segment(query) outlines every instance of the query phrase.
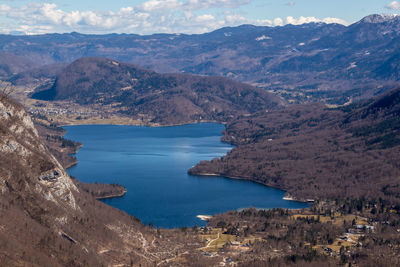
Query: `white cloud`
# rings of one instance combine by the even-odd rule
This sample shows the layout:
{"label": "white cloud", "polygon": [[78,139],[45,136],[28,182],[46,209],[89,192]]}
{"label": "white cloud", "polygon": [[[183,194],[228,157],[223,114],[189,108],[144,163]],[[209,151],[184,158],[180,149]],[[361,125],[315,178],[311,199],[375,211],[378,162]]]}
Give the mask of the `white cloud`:
{"label": "white cloud", "polygon": [[321,21],[328,24],[336,23],[337,24],[348,25],[350,24],[346,21],[342,19],[330,17],[328,17],[321,20]]}
{"label": "white cloud", "polygon": [[205,22],[214,21],[215,19],[216,18],[212,15],[208,14],[203,14],[205,15],[201,15],[197,17],[196,16],[196,21],[199,22]]}
{"label": "white cloud", "polygon": [[[266,19],[262,19],[264,20],[256,20],[252,21],[252,24],[258,26],[274,26],[274,22],[270,20]],[[283,21],[282,22],[283,24]]]}
{"label": "white cloud", "polygon": [[284,23],[282,19],[278,17],[279,18],[275,18],[273,21],[273,25],[276,26],[283,26],[283,22]]}
{"label": "white cloud", "polygon": [[186,2],[179,0],[149,0],[136,7],[140,10],[147,12],[161,11],[170,10],[181,10],[192,11],[204,9],[217,8],[234,8],[251,2],[251,0],[190,0]]}
{"label": "white cloud", "polygon": [[201,9],[220,8],[233,8],[250,3],[252,1],[250,0],[189,0],[185,6],[186,9],[196,10],[197,9]]}
{"label": "white cloud", "polygon": [[11,7],[7,5],[3,4],[1,5],[0,6],[0,11],[1,13],[6,12],[11,10]]}
{"label": "white cloud", "polygon": [[53,22],[58,24],[61,20],[64,15],[64,13],[62,10],[58,9],[56,4],[45,3],[41,8],[40,10],[43,16],[47,17],[48,18]]}
{"label": "white cloud", "polygon": [[188,20],[189,20],[193,18],[194,16],[193,12],[189,11],[184,11],[184,15],[187,21]]}
{"label": "white cloud", "polygon": [[319,19],[314,17],[304,17],[302,16],[297,19],[294,18],[290,16],[289,15],[286,19],[286,23],[285,24],[299,25],[307,23],[321,23],[321,22],[329,24],[334,23],[346,25],[348,25],[349,24],[345,21],[341,19],[328,17],[323,19]]}
{"label": "white cloud", "polygon": [[177,0],[149,0],[138,6],[138,9],[143,11],[146,12],[151,12],[160,10],[177,9],[181,9],[184,4],[184,3]]}
{"label": "white cloud", "polygon": [[226,23],[231,24],[243,24],[247,22],[248,21],[244,16],[236,14],[226,14],[225,19]]}
{"label": "white cloud", "polygon": [[314,17],[304,17],[302,16],[297,19],[293,18],[292,16],[288,16],[286,19],[286,24],[290,24],[297,25],[301,24],[314,22],[318,22],[318,20]]}
{"label": "white cloud", "polygon": [[92,11],[86,11],[88,12],[83,12],[82,15],[83,20],[82,20],[86,25],[95,26],[101,26],[103,25],[105,21],[105,17],[102,16],[97,14]]}
{"label": "white cloud", "polygon": [[50,32],[54,31],[54,29],[52,26],[38,25],[40,26],[24,25],[20,25],[19,27],[15,29],[15,31],[20,32],[22,32],[28,35],[41,34],[49,33]]}
{"label": "white cloud", "polygon": [[289,1],[289,2],[285,4],[288,6],[294,6],[295,4],[295,2],[293,1]]}
{"label": "white cloud", "polygon": [[[132,7],[124,7],[116,11],[84,11],[78,10],[66,11],[52,3],[31,3],[17,8],[6,5],[0,5],[0,14],[8,19],[7,23],[0,24],[0,32],[5,33],[13,31],[21,31],[28,34],[58,32],[69,32],[76,31],[84,33],[131,33],[148,34],[160,32],[169,33],[203,33],[227,26],[235,26],[243,24],[250,24],[266,26],[282,26],[286,24],[300,24],[312,22],[338,23],[348,24],[339,18],[326,18],[320,19],[313,17],[302,17],[296,18],[292,17],[258,20],[250,19],[242,14],[234,13],[231,8],[248,3],[251,0],[190,0],[186,1],[180,0],[148,0],[140,5]],[[220,8],[221,12],[208,12],[209,8]]]}
{"label": "white cloud", "polygon": [[82,17],[81,13],[78,11],[73,11],[67,14],[63,17],[63,21],[66,25],[67,26],[72,26],[77,24],[81,21]]}
{"label": "white cloud", "polygon": [[396,1],[394,1],[385,6],[387,9],[396,10],[400,10],[400,2]]}

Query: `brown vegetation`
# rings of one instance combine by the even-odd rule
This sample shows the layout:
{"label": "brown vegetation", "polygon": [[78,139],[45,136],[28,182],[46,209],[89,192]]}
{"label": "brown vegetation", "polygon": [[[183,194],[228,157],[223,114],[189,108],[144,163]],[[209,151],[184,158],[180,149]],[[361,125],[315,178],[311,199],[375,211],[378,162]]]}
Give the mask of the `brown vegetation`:
{"label": "brown vegetation", "polygon": [[77,152],[78,148],[82,145],[81,143],[63,138],[65,134],[65,130],[62,128],[57,126],[37,117],[33,117],[34,119],[35,126],[38,131],[41,141],[47,146],[50,151],[57,159],[65,169],[77,164],[77,159],[72,155]]}
{"label": "brown vegetation", "polygon": [[230,256],[240,266],[285,266],[289,265],[302,266],[345,266],[349,263],[353,266],[397,266],[400,262],[400,244],[398,240],[398,229],[400,222],[399,206],[395,209],[383,201],[371,202],[364,199],[357,200],[342,200],[335,202],[317,202],[311,209],[290,211],[281,209],[265,210],[248,209],[241,211],[234,211],[214,216],[209,222],[210,226],[224,229],[225,233],[235,234],[237,240],[252,236],[254,242],[248,246],[234,242],[227,242],[224,247],[220,249]]}
{"label": "brown vegetation", "polygon": [[282,100],[262,89],[221,77],[213,77],[197,76],[186,74],[159,74],[152,71],[139,68],[133,65],[103,58],[81,58],[68,66],[58,75],[56,81],[38,89],[32,97],[44,100],[70,100],[85,106],[95,104],[107,109],[113,109],[117,113],[126,115],[135,120],[163,125],[178,124],[205,121],[217,121],[222,122],[230,120],[238,115],[251,113],[268,108],[275,108],[285,104]]}
{"label": "brown vegetation", "polygon": [[287,190],[289,194],[299,199],[336,199],[366,197],[370,199],[384,198],[400,204],[398,189],[400,185],[399,143],[399,88],[376,100],[340,109],[328,109],[321,105],[309,105],[291,106],[283,110],[259,113],[248,117],[243,117],[228,124],[223,139],[238,146],[221,159],[202,162],[189,171],[193,174],[204,174],[211,173],[229,177],[238,177],[255,181]]}
{"label": "brown vegetation", "polygon": [[85,183],[78,181],[75,177],[71,177],[72,180],[79,189],[83,191],[88,193],[97,199],[103,199],[123,196],[126,192],[126,188],[121,185],[117,184],[113,184],[93,183]]}

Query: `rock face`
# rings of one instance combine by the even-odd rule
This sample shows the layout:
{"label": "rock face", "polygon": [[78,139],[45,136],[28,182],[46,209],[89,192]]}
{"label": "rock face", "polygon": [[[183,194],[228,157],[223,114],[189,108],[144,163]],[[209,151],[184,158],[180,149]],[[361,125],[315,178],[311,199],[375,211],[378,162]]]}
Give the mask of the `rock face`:
{"label": "rock face", "polygon": [[10,185],[15,181],[14,170],[28,170],[29,180],[24,181],[26,189],[46,194],[47,198],[60,205],[68,205],[74,209],[78,209],[73,195],[73,191],[77,192],[77,189],[68,176],[65,171],[55,158],[52,156],[44,145],[38,141],[38,134],[29,115],[25,112],[24,108],[8,100],[4,99],[0,104],[1,133],[0,148],[2,165],[0,166],[2,187],[5,188]]}

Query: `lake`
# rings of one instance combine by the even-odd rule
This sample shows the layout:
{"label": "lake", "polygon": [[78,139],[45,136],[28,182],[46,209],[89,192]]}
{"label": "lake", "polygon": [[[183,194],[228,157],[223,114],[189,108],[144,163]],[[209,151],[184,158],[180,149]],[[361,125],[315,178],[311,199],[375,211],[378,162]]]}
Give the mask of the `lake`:
{"label": "lake", "polygon": [[208,160],[225,155],[233,147],[220,141],[224,126],[219,124],[207,123],[169,127],[156,127],[101,125],[91,125],[69,126],[64,127],[67,131],[65,138],[81,142],[83,146],[76,155],[80,163],[67,170],[69,174],[84,182],[118,183],[126,187],[128,191],[124,197],[102,200],[106,203],[138,218],[145,224],[151,223],[155,226],[168,228],[185,226],[204,225],[206,224],[195,216],[200,215],[210,215],[249,207],[264,208],[303,208],[308,204],[283,200],[284,192],[279,190],[252,182],[219,177],[200,177],[188,175],[187,170],[202,160]]}

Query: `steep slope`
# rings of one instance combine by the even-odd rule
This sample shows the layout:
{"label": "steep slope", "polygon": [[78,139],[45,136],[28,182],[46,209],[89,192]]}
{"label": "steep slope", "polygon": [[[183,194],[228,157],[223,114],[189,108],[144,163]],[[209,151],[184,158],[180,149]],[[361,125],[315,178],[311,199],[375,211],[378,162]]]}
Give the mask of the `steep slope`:
{"label": "steep slope", "polygon": [[37,66],[37,63],[26,57],[22,56],[18,56],[13,54],[7,53],[1,53],[0,51],[0,77],[8,77],[35,67]]}
{"label": "steep slope", "polygon": [[400,144],[400,88],[386,93],[374,100],[363,104],[348,107],[351,111],[344,121],[344,126],[352,128],[353,135],[363,139],[369,148],[390,148]]}
{"label": "steep slope", "polygon": [[212,173],[251,180],[285,189],[292,195],[299,199],[335,199],[354,198],[385,199],[395,203],[400,203],[400,163],[400,133],[399,129],[400,121],[398,116],[400,101],[399,88],[383,96],[365,103],[335,110],[327,109],[321,105],[305,105],[291,106],[284,111],[261,113],[229,123],[224,135],[224,141],[239,145],[223,158],[202,162],[189,171],[193,174],[206,174]]}
{"label": "steep slope", "polygon": [[35,85],[40,84],[46,82],[50,79],[54,79],[62,70],[68,64],[64,63],[59,63],[57,64],[52,64],[34,68],[30,68],[24,71],[19,71],[18,73],[11,76],[5,80],[15,85],[20,86]]}
{"label": "steep slope", "polygon": [[105,107],[109,105],[117,109],[121,113],[127,114],[136,120],[145,115],[151,123],[168,124],[207,121],[226,121],[237,115],[251,113],[261,110],[279,107],[285,104],[282,100],[262,89],[230,80],[226,78],[196,76],[185,74],[159,74],[155,72],[139,68],[131,64],[121,63],[114,60],[102,58],[82,58],[69,65],[58,75],[54,84],[49,84],[47,88],[40,87],[38,92],[33,94],[33,98],[48,100],[67,100],[76,102],[83,105],[95,104]]}
{"label": "steep slope", "polygon": [[33,36],[18,36],[0,35],[0,51],[10,54],[21,55],[42,65],[64,62],[71,62],[82,57],[108,57],[123,62],[129,62],[164,73],[185,72],[196,74],[225,76],[239,81],[256,84],[272,90],[295,102],[323,101],[342,104],[350,100],[367,99],[378,93],[389,90],[399,81],[399,55],[400,47],[399,16],[371,15],[349,26],[335,24],[313,23],[301,25],[288,25],[281,27],[263,27],[248,25],[223,28],[210,33],[196,35],[174,34],[158,34],[147,36],[130,34],[89,35],[75,33],[65,34],[52,34]]}
{"label": "steep slope", "polygon": [[161,233],[165,238],[155,234],[154,229],[143,226],[138,220],[100,202],[76,187],[65,171],[40,140],[31,120],[23,107],[1,96],[0,103],[0,248],[0,262],[5,266],[103,266],[122,265],[149,266],[168,258],[172,258],[185,249],[191,249],[196,242],[188,238],[191,245],[176,242],[182,234],[166,230]]}

